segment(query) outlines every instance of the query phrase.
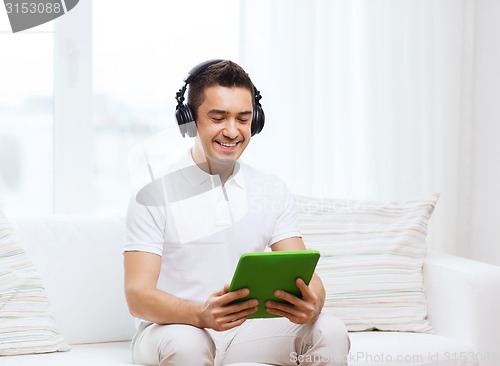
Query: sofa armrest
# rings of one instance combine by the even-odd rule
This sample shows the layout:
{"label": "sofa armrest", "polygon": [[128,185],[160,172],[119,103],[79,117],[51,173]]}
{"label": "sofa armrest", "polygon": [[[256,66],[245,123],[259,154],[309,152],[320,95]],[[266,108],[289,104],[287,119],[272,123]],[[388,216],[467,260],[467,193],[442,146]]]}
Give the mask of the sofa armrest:
{"label": "sofa armrest", "polygon": [[480,366],[491,366],[500,364],[500,267],[464,258],[430,251],[424,263],[423,271],[428,307],[428,318],[438,334],[451,337],[470,346],[475,352]]}

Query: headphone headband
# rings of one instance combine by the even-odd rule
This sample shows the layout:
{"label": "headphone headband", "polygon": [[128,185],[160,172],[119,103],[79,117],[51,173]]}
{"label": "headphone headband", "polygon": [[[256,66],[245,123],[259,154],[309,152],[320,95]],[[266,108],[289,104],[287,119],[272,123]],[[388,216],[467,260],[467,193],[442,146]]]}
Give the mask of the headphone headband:
{"label": "headphone headband", "polygon": [[225,60],[219,59],[213,59],[201,63],[192,68],[188,73],[187,77],[184,80],[186,84],[188,84],[199,74],[211,65],[224,61]]}
{"label": "headphone headband", "polygon": [[[177,93],[175,98],[177,101],[175,116],[181,133],[184,138],[186,134],[190,137],[195,137],[197,133],[195,115],[188,104],[184,103],[185,97],[184,97],[188,84],[207,68],[212,65],[224,61],[221,59],[213,59],[201,63],[192,68],[184,80],[184,83]],[[265,116],[260,103],[261,96],[260,93],[252,82],[253,90],[254,108],[251,126],[251,135],[259,134],[264,125],[265,120]]]}

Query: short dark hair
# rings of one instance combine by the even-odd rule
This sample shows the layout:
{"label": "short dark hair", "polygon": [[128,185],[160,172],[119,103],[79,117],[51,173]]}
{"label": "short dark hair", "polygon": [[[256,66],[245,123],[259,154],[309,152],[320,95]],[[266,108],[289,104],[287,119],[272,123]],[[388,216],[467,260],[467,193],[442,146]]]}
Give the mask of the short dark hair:
{"label": "short dark hair", "polygon": [[[248,74],[237,64],[229,60],[224,60],[208,67],[195,77],[189,84],[188,95],[187,101],[189,106],[196,117],[199,106],[203,103],[205,89],[212,86],[235,87],[242,87],[249,90],[252,96],[254,95],[254,89],[253,84]],[[252,98],[252,103],[254,103],[254,98]]]}

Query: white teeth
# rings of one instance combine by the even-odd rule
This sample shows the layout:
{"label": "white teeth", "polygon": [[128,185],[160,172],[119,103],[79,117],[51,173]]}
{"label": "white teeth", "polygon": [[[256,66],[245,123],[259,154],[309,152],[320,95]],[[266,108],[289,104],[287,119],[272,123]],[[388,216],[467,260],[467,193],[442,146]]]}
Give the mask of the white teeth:
{"label": "white teeth", "polygon": [[236,143],[231,143],[233,144],[229,143],[226,143],[220,142],[218,143],[225,147],[232,147],[236,146]]}

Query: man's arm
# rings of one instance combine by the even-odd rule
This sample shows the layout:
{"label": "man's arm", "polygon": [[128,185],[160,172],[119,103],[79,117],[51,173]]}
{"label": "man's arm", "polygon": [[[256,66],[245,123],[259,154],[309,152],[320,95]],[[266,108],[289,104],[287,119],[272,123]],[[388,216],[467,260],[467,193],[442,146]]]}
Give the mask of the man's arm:
{"label": "man's arm", "polygon": [[235,292],[228,292],[228,285],[213,294],[202,304],[181,299],[173,295],[157,289],[157,283],[161,266],[161,257],[155,254],[137,251],[129,251],[124,253],[125,285],[125,293],[129,309],[132,315],[157,324],[187,324],[202,328],[209,328],[217,330],[225,330],[230,329],[241,324],[246,320],[246,316],[258,310],[256,300],[250,300],[232,305],[227,305],[232,301],[248,295],[248,289],[242,289]]}
{"label": "man's arm", "polygon": [[[295,323],[301,324],[314,322],[318,317],[323,307],[325,300],[325,290],[321,280],[318,275],[314,272],[308,287],[302,279],[297,279],[296,283],[302,294],[302,299],[288,293],[278,290],[275,294],[276,297],[287,301],[289,303],[282,303],[274,301],[270,301],[266,302],[266,311],[270,313],[283,316]],[[293,250],[305,250],[306,248],[302,238],[298,237],[291,237],[273,244],[270,248],[274,251]]]}

